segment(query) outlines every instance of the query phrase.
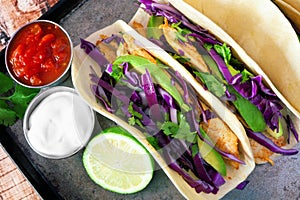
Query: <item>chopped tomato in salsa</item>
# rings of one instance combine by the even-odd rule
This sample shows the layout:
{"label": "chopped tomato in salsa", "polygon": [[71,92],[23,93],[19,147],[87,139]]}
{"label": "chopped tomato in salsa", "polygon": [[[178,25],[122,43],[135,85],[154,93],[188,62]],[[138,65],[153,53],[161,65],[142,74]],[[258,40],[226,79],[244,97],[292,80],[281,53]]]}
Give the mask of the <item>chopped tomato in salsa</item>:
{"label": "chopped tomato in salsa", "polygon": [[44,85],[50,83],[63,74],[68,65],[71,58],[71,45],[68,38],[60,28],[54,24],[45,22],[38,22],[30,24],[17,33],[10,45],[7,54],[9,68],[16,78],[21,82],[25,84],[35,86]]}

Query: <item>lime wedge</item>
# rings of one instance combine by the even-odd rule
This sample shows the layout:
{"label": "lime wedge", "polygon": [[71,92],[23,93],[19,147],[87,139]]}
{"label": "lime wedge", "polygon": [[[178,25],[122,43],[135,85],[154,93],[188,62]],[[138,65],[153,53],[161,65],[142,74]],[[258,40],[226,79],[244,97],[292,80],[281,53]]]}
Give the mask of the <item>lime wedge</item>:
{"label": "lime wedge", "polygon": [[108,190],[122,194],[128,194],[140,191],[148,185],[153,176],[154,166],[154,162],[151,156],[143,146],[134,138],[130,134],[120,127],[113,127],[103,131],[92,139],[88,144],[83,154],[83,164],[89,176],[95,183]]}

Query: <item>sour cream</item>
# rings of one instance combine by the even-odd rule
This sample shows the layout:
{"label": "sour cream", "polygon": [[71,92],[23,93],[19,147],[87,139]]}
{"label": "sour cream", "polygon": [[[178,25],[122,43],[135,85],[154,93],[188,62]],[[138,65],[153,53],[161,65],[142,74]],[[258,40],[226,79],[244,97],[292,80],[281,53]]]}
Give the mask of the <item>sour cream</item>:
{"label": "sour cream", "polygon": [[94,117],[93,112],[89,106],[75,93],[66,91],[61,92],[56,92],[49,95],[40,102],[30,115],[28,121],[28,125],[27,138],[29,143],[34,150],[45,157],[56,158],[60,158],[72,155],[84,146],[91,135],[94,124]]}

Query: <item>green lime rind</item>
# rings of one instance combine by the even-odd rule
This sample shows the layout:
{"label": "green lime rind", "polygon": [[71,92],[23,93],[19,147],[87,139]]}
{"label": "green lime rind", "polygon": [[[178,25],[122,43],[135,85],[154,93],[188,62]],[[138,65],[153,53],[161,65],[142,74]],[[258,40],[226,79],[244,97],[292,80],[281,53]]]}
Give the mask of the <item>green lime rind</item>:
{"label": "green lime rind", "polygon": [[[138,192],[146,188],[146,187],[150,182],[153,176],[154,168],[154,161],[152,157],[148,151],[139,143],[137,139],[136,139],[124,129],[117,126],[106,129],[102,131],[94,137],[92,139],[88,144],[83,153],[83,165],[88,175],[93,182],[105,189],[116,193],[123,194],[130,194]],[[104,181],[98,178],[97,174],[95,174],[93,168],[94,166],[91,160],[90,162],[91,156],[91,150],[96,143],[97,145],[97,140],[99,140],[105,135],[111,137],[109,138],[119,139],[123,141],[128,141],[128,144],[135,146],[140,150],[138,151],[144,151],[138,153],[147,153],[149,160],[149,167],[147,164],[147,169],[149,169],[142,178],[142,183],[136,186],[130,187],[125,189],[121,188],[115,187],[115,185],[111,185],[107,184],[107,181]],[[135,175],[122,172],[122,176],[129,176],[124,179],[127,179]],[[95,169],[101,171],[106,167],[101,168],[103,169]],[[118,182],[119,177],[115,178]],[[114,171],[113,169],[110,170]],[[100,168],[100,164],[99,167]]]}

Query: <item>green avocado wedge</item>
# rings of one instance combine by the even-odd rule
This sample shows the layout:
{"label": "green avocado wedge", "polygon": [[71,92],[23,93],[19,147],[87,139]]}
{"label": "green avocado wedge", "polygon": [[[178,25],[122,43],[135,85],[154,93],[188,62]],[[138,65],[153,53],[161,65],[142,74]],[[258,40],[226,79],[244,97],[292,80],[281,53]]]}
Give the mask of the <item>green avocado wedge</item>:
{"label": "green avocado wedge", "polygon": [[[204,160],[208,163],[218,172],[223,176],[226,176],[227,172],[226,169],[226,165],[223,158],[222,157],[219,153],[210,146],[203,141],[198,137],[197,136],[197,140],[199,151]],[[200,131],[203,136],[207,139],[210,140],[206,133],[205,133],[203,129],[200,128]]]}

